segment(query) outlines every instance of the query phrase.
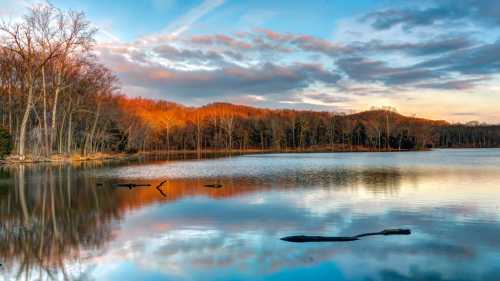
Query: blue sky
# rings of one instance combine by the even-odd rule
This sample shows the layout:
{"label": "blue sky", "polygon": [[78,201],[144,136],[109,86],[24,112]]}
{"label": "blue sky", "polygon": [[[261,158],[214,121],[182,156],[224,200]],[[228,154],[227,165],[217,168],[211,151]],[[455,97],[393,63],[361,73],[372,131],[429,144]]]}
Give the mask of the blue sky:
{"label": "blue sky", "polygon": [[[362,12],[371,7],[381,6],[374,1],[365,0],[361,1],[286,1],[281,0],[275,1],[264,1],[260,0],[248,1],[237,1],[219,1],[222,3],[199,19],[189,32],[190,34],[209,33],[225,33],[246,30],[250,31],[254,28],[269,28],[276,31],[285,32],[291,31],[323,37],[330,37],[335,25],[336,20],[353,14]],[[133,40],[146,34],[161,32],[164,28],[192,10],[200,6],[204,1],[188,0],[179,1],[168,0],[133,1],[129,0],[121,1],[82,1],[70,0],[64,1],[51,1],[55,6],[66,9],[84,10],[94,23],[102,23],[108,29],[113,29],[114,33],[123,40]]]}
{"label": "blue sky", "polygon": [[[385,106],[396,107],[401,113],[462,122],[473,120],[500,123],[500,88],[498,73],[500,69],[500,6],[493,0],[455,0],[391,1],[360,0],[276,1],[198,0],[100,1],[53,0],[52,4],[62,9],[84,11],[89,19],[100,31],[97,36],[96,54],[101,61],[115,72],[120,79],[122,92],[127,95],[170,100],[189,105],[200,105],[215,101],[230,102],[273,108],[293,108],[350,112]],[[35,0],[0,0],[0,18],[7,19],[19,17]]]}

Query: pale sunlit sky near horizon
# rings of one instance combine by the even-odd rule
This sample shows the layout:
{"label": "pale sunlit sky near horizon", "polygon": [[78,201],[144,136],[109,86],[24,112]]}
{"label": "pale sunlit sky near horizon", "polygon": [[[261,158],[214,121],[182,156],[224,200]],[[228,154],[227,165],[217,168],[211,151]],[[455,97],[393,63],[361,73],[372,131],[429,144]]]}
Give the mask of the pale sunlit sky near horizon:
{"label": "pale sunlit sky near horizon", "polygon": [[[324,110],[343,112],[359,111],[382,106],[393,106],[403,114],[461,122],[476,120],[500,124],[500,6],[496,0],[466,0],[378,1],[362,0],[274,1],[198,0],[101,1],[53,0],[52,4],[58,8],[82,11],[99,31],[95,52],[100,61],[114,71],[120,79],[122,92],[126,95],[168,100],[195,106],[217,101],[244,104],[261,107]],[[0,19],[15,20],[25,13],[28,6],[40,2],[35,0],[0,0]]]}

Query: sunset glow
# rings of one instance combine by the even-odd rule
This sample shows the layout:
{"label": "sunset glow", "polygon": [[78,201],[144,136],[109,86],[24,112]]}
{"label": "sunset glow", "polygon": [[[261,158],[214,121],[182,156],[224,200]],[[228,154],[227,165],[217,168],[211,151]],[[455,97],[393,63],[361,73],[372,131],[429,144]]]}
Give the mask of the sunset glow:
{"label": "sunset glow", "polygon": [[[220,0],[188,1],[163,0],[137,1],[68,1],[56,0],[52,3],[57,7],[83,11],[98,29],[96,54],[99,60],[116,73],[120,80],[122,93],[128,96],[167,100],[191,106],[198,106],[213,102],[228,102],[268,108],[288,108],[322,110],[350,113],[383,106],[395,107],[403,114],[455,122],[476,121],[498,123],[500,119],[499,79],[500,61],[500,10],[494,1],[436,1],[300,1],[242,1]],[[19,18],[34,1],[0,0],[0,18]]]}

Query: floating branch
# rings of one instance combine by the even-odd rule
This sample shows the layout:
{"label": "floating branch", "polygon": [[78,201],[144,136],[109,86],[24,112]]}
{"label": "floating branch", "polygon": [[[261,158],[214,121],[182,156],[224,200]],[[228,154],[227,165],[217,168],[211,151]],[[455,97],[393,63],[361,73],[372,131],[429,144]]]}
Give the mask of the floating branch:
{"label": "floating branch", "polygon": [[114,184],[113,187],[126,187],[130,189],[138,187],[149,187],[152,185],[150,184],[139,184],[128,183],[124,184]]}
{"label": "floating branch", "polygon": [[306,242],[340,242],[355,241],[362,237],[368,236],[381,235],[410,235],[412,230],[406,229],[387,229],[379,232],[369,233],[360,234],[355,236],[347,237],[336,237],[314,236],[290,236],[281,238],[281,240],[289,242],[301,243]]}
{"label": "floating branch", "polygon": [[203,185],[206,187],[213,188],[219,188],[223,187],[223,185],[218,183],[214,183],[216,184],[207,184]]}
{"label": "floating branch", "polygon": [[166,180],[164,181],[162,181],[156,188],[161,194],[163,197],[167,197],[165,193],[164,193],[160,187],[165,183],[168,181]]}

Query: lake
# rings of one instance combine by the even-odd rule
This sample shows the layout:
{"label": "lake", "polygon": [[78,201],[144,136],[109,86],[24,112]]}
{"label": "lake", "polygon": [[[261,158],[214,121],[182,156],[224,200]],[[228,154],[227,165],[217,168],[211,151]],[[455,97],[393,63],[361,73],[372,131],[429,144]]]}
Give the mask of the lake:
{"label": "lake", "polygon": [[[435,150],[427,152],[369,153],[258,154],[199,160],[188,159],[168,160],[161,158],[136,161],[94,162],[65,165],[44,164],[2,167],[0,173],[0,280],[176,280],[447,280],[500,280],[500,149],[463,149],[459,150]],[[310,243],[292,243],[279,240],[285,235],[316,235],[347,236],[383,230],[388,228],[409,228],[413,234],[406,236],[372,236],[350,242]],[[151,187],[124,188],[113,186],[118,183],[150,184]],[[221,184],[220,188],[205,187],[208,184]],[[169,180],[158,188],[154,188],[165,180]]]}

